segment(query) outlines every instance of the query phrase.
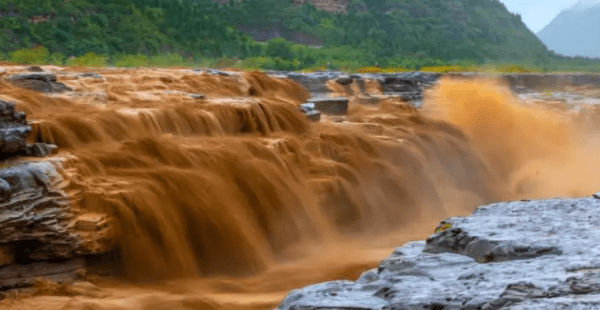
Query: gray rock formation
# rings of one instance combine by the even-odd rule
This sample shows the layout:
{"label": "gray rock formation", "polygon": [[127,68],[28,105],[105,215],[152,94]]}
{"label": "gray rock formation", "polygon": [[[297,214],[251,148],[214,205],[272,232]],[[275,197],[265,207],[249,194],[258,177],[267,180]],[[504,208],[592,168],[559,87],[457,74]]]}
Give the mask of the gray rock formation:
{"label": "gray rock formation", "polygon": [[335,115],[345,115],[347,112],[349,99],[342,97],[333,98],[329,97],[324,97],[322,98],[314,98],[309,100],[308,103],[313,105],[315,110],[317,110],[322,113],[326,114]]}
{"label": "gray rock formation", "polygon": [[59,93],[72,90],[71,88],[60,82],[57,82],[57,78],[56,75],[49,73],[31,73],[27,74],[18,74],[9,76],[7,80],[13,84],[20,87],[36,91],[47,93]]}
{"label": "gray rock formation", "polygon": [[105,215],[100,214],[84,213],[72,207],[77,199],[68,196],[65,190],[68,184],[57,170],[61,163],[57,160],[31,161],[24,156],[46,157],[56,146],[42,143],[27,144],[26,139],[32,129],[27,123],[24,113],[16,112],[13,103],[0,101],[0,184],[0,290],[32,285],[37,277],[42,277],[57,281],[73,281],[85,266],[80,256],[110,251],[114,246],[111,222]]}
{"label": "gray rock formation", "polygon": [[26,117],[25,113],[15,111],[15,107],[13,103],[0,100],[0,159],[4,159],[15,156],[21,155],[42,157],[48,155],[54,148],[55,146],[38,143],[31,145],[27,144],[26,139],[30,134],[32,129],[27,123]]}
{"label": "gray rock formation", "polygon": [[318,284],[292,291],[282,302],[278,309],[379,310],[411,309],[600,309],[600,247],[596,246],[600,239],[600,212],[600,199],[591,197],[576,199],[559,199],[498,203],[478,208],[471,216],[449,219],[440,226],[437,232],[425,241],[411,242],[399,248],[377,268],[366,272],[355,281],[342,280]]}
{"label": "gray rock formation", "polygon": [[55,275],[64,274],[64,272],[49,272],[48,270],[59,269],[69,273],[82,267],[73,267],[71,263],[64,260],[84,255],[108,252],[114,247],[111,222],[102,214],[81,213],[72,208],[73,199],[66,194],[65,188],[68,184],[58,172],[55,166],[59,162],[40,161],[38,162],[17,162],[5,163],[0,172],[0,289],[4,289],[33,283],[33,278],[50,274]]}
{"label": "gray rock formation", "polygon": [[[348,86],[356,83],[365,97],[357,98],[358,102],[371,103],[383,98],[399,98],[420,108],[424,90],[433,86],[443,76],[466,79],[490,77],[489,75],[476,73],[451,73],[445,74],[422,72],[405,72],[393,74],[358,74],[348,75],[341,72],[331,71],[308,73],[272,71],[267,71],[271,76],[290,79],[306,87],[314,98],[326,97],[331,93],[328,85],[329,81],[334,81],[343,86]],[[534,90],[553,88],[563,88],[567,86],[600,86],[600,75],[596,74],[575,73],[569,74],[557,74],[519,73],[502,75],[498,77],[508,84],[515,93],[522,93]],[[364,87],[365,80],[373,80],[378,83],[382,91],[383,95],[368,94]]]}
{"label": "gray rock formation", "polygon": [[0,266],[0,290],[14,288],[26,287],[34,284],[36,280],[42,277],[55,282],[71,282],[85,274],[85,261],[81,258],[76,258],[53,263],[43,262],[36,262],[25,265],[13,264],[4,266]]}
{"label": "gray rock formation", "polygon": [[315,111],[314,103],[303,103],[299,108],[299,110],[305,114],[309,121],[313,121],[316,122],[320,121],[321,116],[321,112],[316,110]]}
{"label": "gray rock formation", "polygon": [[104,79],[104,76],[101,75],[96,73],[85,73],[77,75],[78,77],[89,78],[100,79]]}

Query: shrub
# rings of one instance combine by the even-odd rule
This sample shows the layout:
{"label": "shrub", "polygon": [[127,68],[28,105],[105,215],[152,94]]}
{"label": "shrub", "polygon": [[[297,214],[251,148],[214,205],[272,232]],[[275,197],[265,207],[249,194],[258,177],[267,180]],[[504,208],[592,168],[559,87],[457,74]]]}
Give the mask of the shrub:
{"label": "shrub", "polygon": [[46,62],[49,54],[48,50],[44,46],[39,46],[32,49],[20,49],[16,51],[10,53],[10,61],[15,63],[24,64],[42,64]]}
{"label": "shrub", "polygon": [[253,58],[248,58],[243,60],[240,64],[240,67],[245,70],[258,69],[273,69],[277,66],[276,65],[275,61],[271,58],[267,57],[251,57]]}
{"label": "shrub", "polygon": [[239,60],[226,57],[222,57],[212,62],[210,66],[214,68],[222,69],[227,68],[235,67],[239,61]]}
{"label": "shrub", "polygon": [[61,65],[63,64],[65,60],[65,56],[60,53],[54,52],[56,53],[52,53],[49,57],[48,63],[52,65]]}
{"label": "shrub", "polygon": [[106,60],[107,56],[103,55],[98,55],[92,52],[88,53],[85,54],[85,55],[74,58],[76,59],[71,59],[67,60],[67,65],[72,65],[86,67],[102,67],[106,66]]}
{"label": "shrub", "polygon": [[174,53],[167,53],[165,54],[161,54],[150,57],[149,62],[151,66],[162,67],[173,67],[178,66],[180,67],[185,66],[185,60],[180,54]]}
{"label": "shrub", "polygon": [[143,54],[138,54],[134,55],[125,55],[116,60],[114,65],[117,67],[147,67],[150,62],[150,58],[147,56]]}

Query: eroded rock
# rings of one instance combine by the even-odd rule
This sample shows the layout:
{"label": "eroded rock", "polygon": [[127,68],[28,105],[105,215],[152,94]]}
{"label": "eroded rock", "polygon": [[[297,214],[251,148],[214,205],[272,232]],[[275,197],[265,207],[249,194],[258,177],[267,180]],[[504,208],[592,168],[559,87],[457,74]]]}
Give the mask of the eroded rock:
{"label": "eroded rock", "polygon": [[321,116],[320,112],[314,109],[314,104],[312,103],[304,103],[306,104],[302,104],[299,108],[299,110],[305,114],[308,119],[308,120],[316,122],[320,121]]}
{"label": "eroded rock", "polygon": [[[3,184],[4,200],[0,205],[0,266],[6,265],[0,268],[0,289],[29,285],[34,277],[46,275],[35,270],[50,270],[65,265],[68,271],[52,273],[51,279],[72,279],[72,272],[81,267],[71,268],[73,262],[65,263],[65,259],[77,258],[82,255],[105,253],[115,248],[112,222],[103,214],[82,213],[72,208],[74,200],[65,193],[65,188],[68,184],[57,170],[55,164],[45,161],[38,162],[15,162],[4,166],[0,171],[0,184]],[[30,266],[27,274],[21,273],[22,265]]]}
{"label": "eroded rock", "polygon": [[452,218],[440,224],[438,231],[426,241],[411,242],[399,248],[376,269],[367,271],[355,282],[345,281],[343,286],[330,282],[306,287],[292,292],[282,302],[278,309],[484,309],[596,309],[600,307],[598,300],[600,293],[600,249],[597,244],[600,239],[600,215],[597,211],[600,207],[600,199],[591,198],[537,200],[492,204],[478,209],[469,217]]}
{"label": "eroded rock", "polygon": [[492,240],[484,238],[470,236],[460,228],[451,228],[435,234],[429,238],[423,251],[427,253],[438,253],[449,252],[464,255],[472,258],[481,263],[505,261],[509,260],[535,258],[542,255],[553,254],[562,254],[562,251],[552,246],[546,246],[522,244]]}
{"label": "eroded rock", "polygon": [[[0,100],[0,160],[21,155],[25,156],[44,157],[50,154],[56,148],[54,145],[41,143],[27,144],[26,139],[31,134],[32,129],[27,122],[25,113],[15,111],[15,107],[14,103],[4,101]],[[2,200],[4,184],[0,183],[0,200]]]}
{"label": "eroded rock", "polygon": [[307,102],[314,105],[314,109],[326,114],[333,115],[346,115],[348,108],[348,99],[343,97],[329,98],[331,97],[325,97],[321,98],[312,98]]}
{"label": "eroded rock", "polygon": [[77,258],[56,262],[35,262],[27,264],[11,264],[0,267],[0,290],[10,288],[31,286],[41,277],[60,283],[65,282],[71,282],[78,278],[85,266],[85,261],[81,258]]}
{"label": "eroded rock", "polygon": [[73,90],[67,86],[63,83],[57,81],[56,75],[50,73],[46,73],[40,72],[41,73],[18,74],[9,76],[7,80],[16,86],[36,91],[48,93],[59,93]]}

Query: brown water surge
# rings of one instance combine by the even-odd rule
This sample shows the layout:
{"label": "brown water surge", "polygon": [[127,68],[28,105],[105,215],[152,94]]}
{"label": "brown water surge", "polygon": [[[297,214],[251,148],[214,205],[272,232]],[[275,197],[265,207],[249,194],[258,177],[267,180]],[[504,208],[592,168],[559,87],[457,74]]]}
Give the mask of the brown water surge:
{"label": "brown water surge", "polygon": [[590,106],[578,111],[571,111],[564,109],[557,109],[555,105],[545,104],[524,105],[515,98],[504,85],[492,80],[477,81],[473,84],[457,80],[444,80],[430,95],[429,100],[435,102],[425,106],[424,114],[457,125],[470,139],[471,145],[477,149],[503,181],[505,200],[525,198],[574,197],[588,195],[595,192],[600,186],[600,167],[597,163],[596,155],[600,145],[597,135],[600,127],[596,121],[598,113],[597,107]]}
{"label": "brown water surge", "polygon": [[[271,307],[289,289],[312,282],[355,275],[389,253],[390,248],[405,240],[423,238],[437,221],[451,215],[466,214],[474,207],[487,202],[531,195],[546,196],[551,192],[527,184],[546,181],[530,169],[549,152],[561,147],[555,160],[542,162],[556,167],[574,147],[574,140],[581,138],[569,130],[568,116],[518,106],[515,99],[496,85],[479,81],[463,83],[444,80],[427,101],[424,113],[395,100],[382,101],[378,107],[351,105],[347,121],[309,124],[295,108],[309,96],[305,90],[290,81],[270,78],[260,73],[246,73],[232,77],[200,75],[179,70],[101,70],[106,79],[91,80],[68,75],[61,79],[81,95],[48,97],[2,84],[1,95],[13,100],[37,122],[31,139],[58,144],[73,190],[83,197],[78,207],[110,214],[118,220],[118,251],[109,265],[126,279],[146,282],[177,278],[214,278],[205,280],[163,282],[159,287],[124,286],[114,283],[104,285],[102,294],[83,292],[79,298],[62,298],[55,307],[106,309],[158,309],[162,306],[195,309]],[[8,301],[13,305],[33,308],[50,300],[41,297]],[[551,195],[577,193],[587,190],[572,187]],[[206,93],[206,100],[191,99],[188,93]],[[535,145],[534,151],[518,151],[524,144]]]}

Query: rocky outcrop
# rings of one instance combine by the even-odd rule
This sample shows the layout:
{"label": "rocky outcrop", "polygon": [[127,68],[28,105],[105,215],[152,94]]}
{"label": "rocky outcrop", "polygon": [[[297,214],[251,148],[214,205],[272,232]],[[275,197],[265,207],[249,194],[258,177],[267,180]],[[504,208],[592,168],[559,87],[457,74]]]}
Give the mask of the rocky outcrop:
{"label": "rocky outcrop", "polygon": [[560,199],[499,203],[481,207],[468,217],[452,218],[441,224],[437,232],[425,241],[412,242],[398,248],[375,269],[367,271],[355,281],[342,280],[318,284],[293,291],[282,302],[278,309],[378,309],[489,309],[596,309],[600,307],[600,264],[597,245],[600,235],[599,199],[592,197],[576,199]]}
{"label": "rocky outcrop", "polygon": [[335,115],[346,115],[348,108],[348,99],[341,97],[334,98],[328,97],[322,98],[314,98],[309,100],[308,103],[314,105],[314,109],[326,114]]}
{"label": "rocky outcrop", "polygon": [[1,202],[0,207],[0,289],[31,285],[35,277],[51,275],[50,279],[72,279],[75,271],[84,267],[75,258],[91,254],[103,253],[111,250],[114,246],[113,228],[109,219],[104,214],[84,213],[71,207],[75,201],[64,191],[68,184],[57,170],[56,166],[59,162],[40,161],[7,163],[0,171]]}
{"label": "rocky outcrop", "polygon": [[26,120],[24,113],[16,112],[13,103],[0,101],[0,154],[2,161],[0,165],[0,290],[32,285],[39,276],[56,281],[71,281],[81,274],[85,264],[81,256],[109,251],[114,247],[113,230],[110,220],[104,214],[84,213],[72,207],[77,200],[66,193],[68,183],[59,172],[61,164],[59,159],[49,159],[32,161],[25,156],[46,157],[56,146],[41,143],[27,144],[26,139],[32,130]]}
{"label": "rocky outcrop", "polygon": [[[302,85],[310,91],[313,97],[328,97],[331,90],[328,82],[332,81],[346,88],[354,86],[361,91],[355,95],[356,102],[367,103],[377,103],[379,99],[390,98],[397,98],[407,102],[417,107],[421,107],[424,91],[434,86],[439,79],[444,76],[463,79],[484,78],[490,77],[490,75],[479,73],[452,73],[444,74],[424,72],[406,72],[391,74],[355,74],[349,75],[341,72],[331,71],[308,73],[272,71],[268,71],[272,76],[290,79]],[[600,75],[596,74],[572,73],[574,74],[519,73],[517,74],[507,74],[496,76],[510,87],[516,93],[525,93],[538,90],[559,89],[569,86],[587,86],[600,87]],[[376,81],[382,93],[372,94],[365,87],[365,82],[370,81]]]}
{"label": "rocky outcrop", "polygon": [[32,129],[27,122],[25,113],[17,112],[13,103],[0,100],[0,160],[19,155],[44,157],[49,154],[54,148],[54,146],[41,143],[37,143],[28,145],[26,139],[30,134]]}
{"label": "rocky outcrop", "polygon": [[[274,76],[281,77],[286,77],[302,85],[310,91],[313,97],[327,97],[331,91],[328,85],[330,80],[345,87],[350,87],[355,84],[360,91],[357,101],[366,102],[376,101],[380,99],[393,97],[404,100],[416,106],[420,106],[424,90],[433,86],[438,79],[440,75],[436,73],[413,72],[393,74],[356,74],[348,75],[341,72],[331,71],[308,73],[291,72],[269,71],[268,73]],[[366,90],[365,85],[367,80],[377,81],[383,94],[371,94]]]}
{"label": "rocky outcrop", "polygon": [[321,117],[321,112],[315,109],[314,103],[303,103],[299,108],[300,111],[304,113],[309,121],[313,121],[316,122],[320,121]]}
{"label": "rocky outcrop", "polygon": [[41,277],[58,283],[71,282],[85,275],[85,261],[81,258],[77,258],[51,263],[42,261],[28,264],[13,264],[4,266],[0,266],[0,290],[15,288],[25,287],[33,285]]}
{"label": "rocky outcrop", "polygon": [[57,81],[56,75],[49,73],[39,73],[19,74],[9,76],[7,80],[13,84],[20,87],[36,91],[47,93],[59,93],[73,90],[67,86],[63,83]]}

